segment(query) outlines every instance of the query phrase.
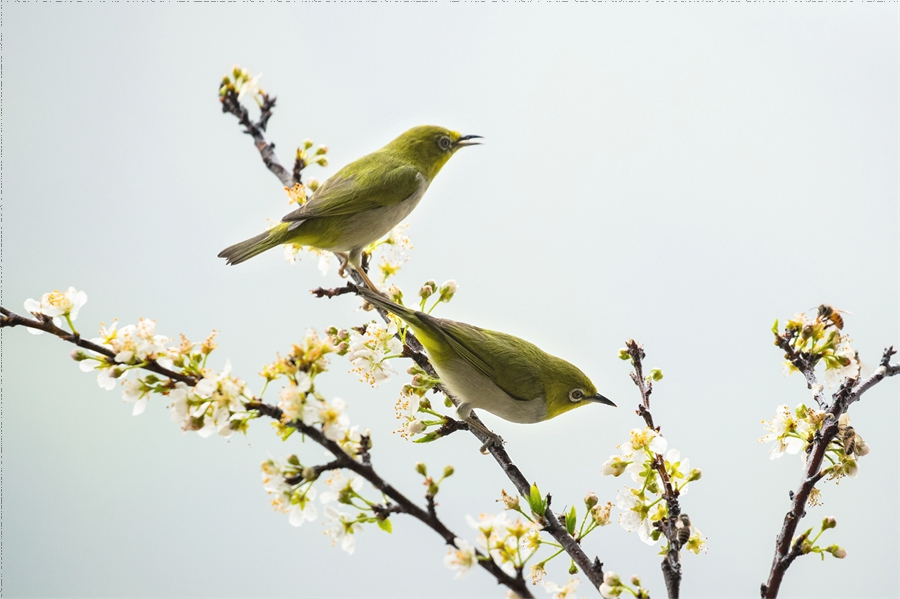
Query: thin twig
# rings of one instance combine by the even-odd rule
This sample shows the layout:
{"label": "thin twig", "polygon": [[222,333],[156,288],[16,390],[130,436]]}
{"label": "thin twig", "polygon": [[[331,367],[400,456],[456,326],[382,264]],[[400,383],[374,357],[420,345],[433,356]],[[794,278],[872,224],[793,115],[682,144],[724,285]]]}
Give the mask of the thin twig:
{"label": "thin twig", "polygon": [[[109,349],[85,339],[79,335],[71,333],[55,325],[50,318],[45,317],[39,320],[37,318],[29,319],[0,306],[0,328],[7,327],[23,326],[52,334],[66,341],[104,356],[111,365],[116,365],[115,353]],[[170,370],[161,366],[155,361],[150,360],[146,365],[142,366],[146,370],[164,376],[178,382],[183,382],[190,386],[197,385],[198,379],[194,377]]]}
{"label": "thin twig", "polygon": [[[846,412],[851,404],[859,400],[863,394],[884,379],[900,373],[900,364],[890,364],[891,357],[896,353],[892,346],[885,349],[879,366],[872,375],[863,380],[849,379],[832,396],[832,405],[826,409],[826,423],[810,444],[804,475],[798,488],[791,496],[791,506],[784,518],[781,529],[776,539],[776,549],[768,579],[760,588],[762,598],[773,599],[777,596],[786,571],[796,557],[794,550],[803,539],[793,539],[799,523],[805,514],[805,506],[813,489],[825,474],[821,469],[828,447],[838,434],[840,417]],[[815,380],[815,362],[794,351],[797,361],[788,356],[791,361],[804,375],[808,381]],[[776,342],[788,355],[792,350],[787,332]],[[826,403],[823,398],[820,406]]]}
{"label": "thin twig", "polygon": [[[668,550],[661,566],[669,599],[679,598],[682,576],[682,568],[680,560],[680,550],[682,545],[677,526],[681,516],[678,490],[674,488],[666,470],[664,458],[659,454],[655,454],[655,466],[663,486],[663,497],[666,503],[668,516],[657,524],[668,542]],[[642,361],[645,355],[642,345],[631,338],[626,344],[626,348],[631,358],[634,372],[630,375],[641,395],[641,400],[636,413],[643,418],[648,427],[659,432],[659,427],[655,426],[650,409],[650,396],[652,392],[652,381],[644,376]]]}

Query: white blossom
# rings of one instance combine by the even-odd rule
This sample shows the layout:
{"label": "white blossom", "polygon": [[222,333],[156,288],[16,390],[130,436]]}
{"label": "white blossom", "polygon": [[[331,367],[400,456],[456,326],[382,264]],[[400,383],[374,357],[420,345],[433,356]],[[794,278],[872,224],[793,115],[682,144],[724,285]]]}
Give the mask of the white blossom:
{"label": "white blossom", "polygon": [[357,522],[348,514],[340,512],[331,506],[325,506],[325,514],[328,519],[332,521],[332,526],[327,532],[332,538],[334,542],[340,541],[341,548],[349,554],[353,554],[355,547],[355,535],[363,530],[362,526]]}
{"label": "white blossom", "polygon": [[454,538],[455,549],[449,549],[447,555],[445,556],[444,563],[449,569],[457,571],[455,578],[460,579],[465,577],[477,562],[477,555],[474,546],[465,539]]}

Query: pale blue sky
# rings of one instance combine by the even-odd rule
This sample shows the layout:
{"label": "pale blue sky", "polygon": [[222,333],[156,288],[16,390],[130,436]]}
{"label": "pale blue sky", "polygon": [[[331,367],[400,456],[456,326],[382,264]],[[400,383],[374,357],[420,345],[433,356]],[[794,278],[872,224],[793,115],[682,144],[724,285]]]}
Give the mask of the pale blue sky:
{"label": "pale blue sky", "polygon": [[[461,152],[445,167],[410,220],[415,250],[398,281],[411,295],[425,279],[457,279],[460,293],[440,315],[519,335],[581,366],[621,408],[588,408],[533,427],[485,418],[507,440],[510,453],[561,509],[591,490],[611,501],[624,481],[599,476],[599,466],[640,422],[632,409],[639,399],[616,352],[630,336],[645,343],[649,364],[666,372],[654,395],[654,413],[669,442],[705,473],[682,504],[709,540],[708,555],[686,555],[683,597],[755,597],[768,571],[777,531],[801,472],[793,455],[773,462],[758,439],[777,405],[809,401],[801,378],[784,378],[769,330],[774,320],[826,301],[854,313],[845,320],[865,363],[875,366],[885,345],[900,344],[898,198],[898,8],[896,4],[249,4],[98,4],[3,3],[3,305],[19,311],[27,298],[72,284],[90,296],[77,322],[90,335],[102,321],[156,318],[160,333],[200,338],[219,329],[218,367],[226,361],[258,391],[257,371],[310,328],[361,323],[354,299],[314,300],[307,289],[339,280],[321,278],[312,259],[290,267],[276,250],[233,269],[214,256],[225,246],[258,232],[288,210],[283,193],[231,116],[220,114],[216,86],[234,62],[263,75],[262,86],[279,97],[269,131],[284,161],[307,136],[332,148],[322,178],[416,124],[432,123],[486,136],[486,145]],[[365,530],[352,557],[331,546],[318,522],[296,529],[270,508],[257,469],[266,456],[299,452],[314,461],[322,452],[293,438],[282,444],[261,421],[247,438],[205,439],[179,431],[158,399],[140,417],[68,359],[70,348],[50,337],[3,330],[3,590],[5,596],[502,596],[502,591],[481,571],[457,582],[442,564],[445,549],[437,537],[412,520],[396,517],[393,535]],[[785,580],[783,597],[889,597],[898,595],[898,382],[889,380],[851,410],[854,425],[871,447],[856,479],[823,486],[824,506],[810,510],[809,526],[832,514],[839,522],[827,539],[847,548],[846,560],[798,559]],[[454,465],[457,473],[441,490],[439,511],[452,529],[475,540],[464,515],[497,511],[500,489],[512,486],[463,434],[423,447],[391,435],[400,377],[372,392],[337,359],[319,389],[348,401],[351,421],[373,430],[375,466],[412,497],[423,492],[412,464]],[[587,538],[586,549],[622,575],[640,574],[656,598],[664,595],[657,553],[615,524]],[[556,561],[549,578],[563,583],[567,563]]]}

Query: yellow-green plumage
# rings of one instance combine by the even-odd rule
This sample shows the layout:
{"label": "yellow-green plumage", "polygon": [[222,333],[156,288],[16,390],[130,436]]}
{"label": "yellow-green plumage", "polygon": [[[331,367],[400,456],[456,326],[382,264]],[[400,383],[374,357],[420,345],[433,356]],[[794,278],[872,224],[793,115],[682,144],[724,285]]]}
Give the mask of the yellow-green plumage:
{"label": "yellow-green plumage", "polygon": [[321,185],[306,204],[281,218],[283,222],[266,232],[231,246],[219,253],[230,264],[237,264],[278,245],[296,243],[346,255],[347,262],[359,270],[362,249],[386,234],[414,209],[434,178],[457,149],[475,143],[467,141],[480,136],[462,136],[457,132],[434,126],[420,126],[409,130],[382,148],[345,166]]}
{"label": "yellow-green plumage", "polygon": [[402,306],[360,287],[359,292],[367,301],[396,315],[409,324],[426,349],[440,378],[459,402],[458,415],[471,424],[470,411],[479,407],[512,422],[527,423],[541,422],[588,403],[615,404],[597,392],[596,387],[580,369],[568,362],[545,352],[530,342],[508,334],[484,329],[468,324],[435,317]]}

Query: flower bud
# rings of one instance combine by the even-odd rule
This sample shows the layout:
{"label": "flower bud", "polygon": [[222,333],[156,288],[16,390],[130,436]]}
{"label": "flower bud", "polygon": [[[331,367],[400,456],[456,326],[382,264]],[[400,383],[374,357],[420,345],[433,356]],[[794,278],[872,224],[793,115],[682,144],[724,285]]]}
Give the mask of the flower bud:
{"label": "flower bud", "polygon": [[641,585],[641,581],[638,576],[632,576],[630,579],[631,584],[635,586],[640,587]]}
{"label": "flower bud", "polygon": [[663,379],[663,373],[661,369],[655,368],[653,369],[652,369],[649,375],[651,379],[655,381],[659,381]]}
{"label": "flower bud", "polygon": [[324,145],[317,147],[315,154],[313,155],[323,155],[327,154],[328,150],[328,147]]}
{"label": "flower bud", "polygon": [[420,288],[419,293],[419,297],[424,300],[430,297],[434,293],[436,288],[436,284],[432,281],[428,281]]}
{"label": "flower bud", "polygon": [[831,545],[824,550],[832,554],[835,558],[839,559],[843,559],[846,557],[847,553],[845,549],[839,546],[835,545]]}
{"label": "flower bud", "polygon": [[415,471],[419,474],[423,476],[427,476],[427,469],[426,465],[422,462],[419,462],[415,464]]}
{"label": "flower bud", "polygon": [[822,526],[822,530],[827,530],[836,527],[836,520],[832,515],[823,519]]}
{"label": "flower bud", "polygon": [[572,563],[569,568],[568,573],[571,575],[577,574],[578,570],[577,566],[573,563]]}
{"label": "flower bud", "polygon": [[584,501],[587,509],[591,509],[600,501],[596,494],[592,491],[591,491],[585,496]]}
{"label": "flower bud", "polygon": [[451,279],[443,283],[439,289],[440,295],[440,302],[449,302],[453,298],[458,288],[456,281]]}
{"label": "flower bud", "polygon": [[688,475],[687,482],[691,482],[693,481],[700,480],[702,476],[702,472],[699,468],[695,468],[690,471]]}
{"label": "flower bud", "polygon": [[616,573],[612,571],[607,571],[604,575],[603,582],[611,586],[620,586],[622,585],[620,577]]}
{"label": "flower bud", "polygon": [[314,192],[319,188],[320,184],[319,180],[315,178],[310,178],[307,182],[307,186],[310,190]]}
{"label": "flower bud", "polygon": [[312,147],[313,143],[311,139],[306,139],[302,142],[303,144],[304,149],[308,149]]}
{"label": "flower bud", "polygon": [[443,475],[444,478],[447,478],[453,475],[455,471],[453,467],[449,465],[444,468]]}
{"label": "flower bud", "polygon": [[326,158],[322,157],[315,161],[319,166],[324,167],[328,165],[328,162]]}
{"label": "flower bud", "polygon": [[622,361],[629,360],[631,357],[629,351],[625,348],[621,348],[618,353],[618,355],[619,359],[624,360]]}
{"label": "flower bud", "polygon": [[80,349],[74,349],[70,355],[72,359],[79,362],[89,358],[90,356],[85,352]]}

